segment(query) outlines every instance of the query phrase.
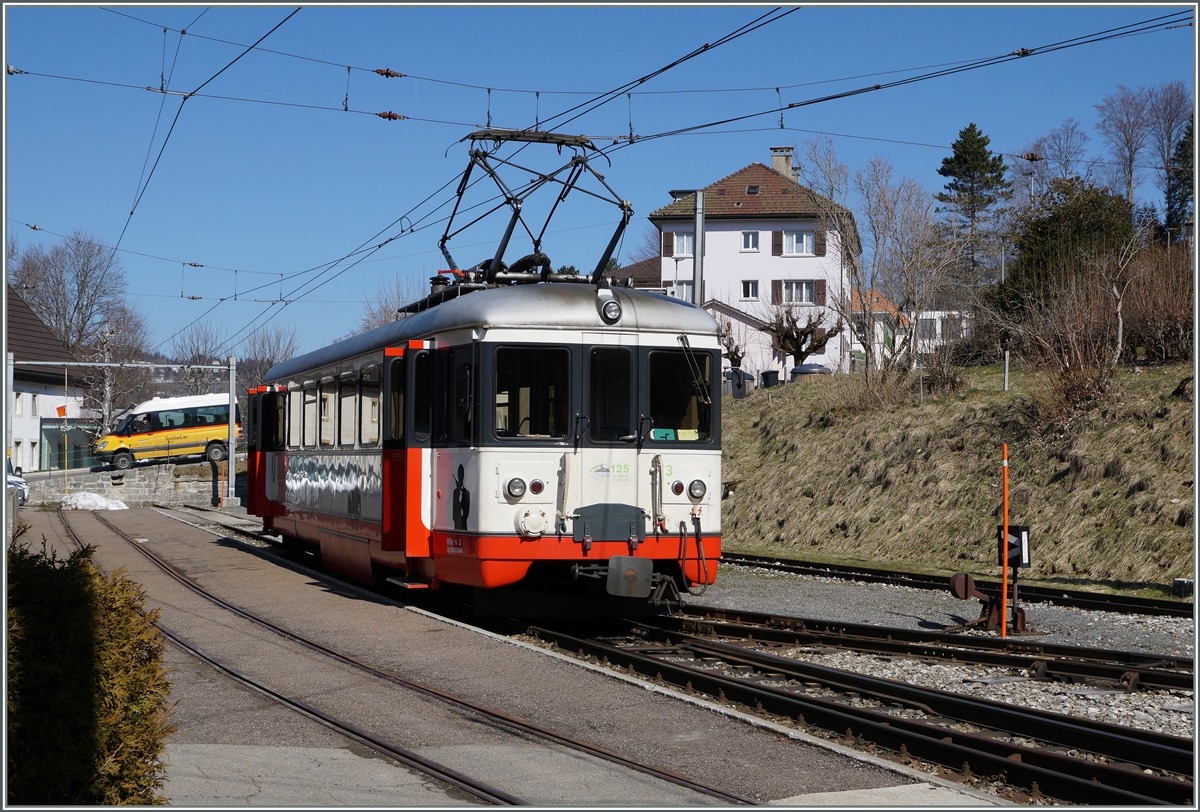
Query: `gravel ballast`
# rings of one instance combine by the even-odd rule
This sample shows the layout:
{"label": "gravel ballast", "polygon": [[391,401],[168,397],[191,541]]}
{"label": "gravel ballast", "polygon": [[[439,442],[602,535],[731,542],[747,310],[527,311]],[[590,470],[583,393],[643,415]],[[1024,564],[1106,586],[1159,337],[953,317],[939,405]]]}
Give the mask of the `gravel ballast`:
{"label": "gravel ballast", "polygon": [[[979,666],[957,666],[926,661],[838,652],[817,654],[797,649],[787,655],[817,664],[998,701],[1186,737],[1195,738],[1194,691],[1124,691],[1025,679],[1023,672]],[[752,567],[724,565],[716,582],[701,595],[687,598],[688,604],[833,621],[936,631],[977,618],[980,606],[977,600],[960,601],[948,593],[784,573]],[[1195,619],[1098,612],[1038,603],[1024,605],[1032,642],[1155,653],[1176,656],[1194,656]],[[964,635],[998,638],[998,633],[972,630]]]}

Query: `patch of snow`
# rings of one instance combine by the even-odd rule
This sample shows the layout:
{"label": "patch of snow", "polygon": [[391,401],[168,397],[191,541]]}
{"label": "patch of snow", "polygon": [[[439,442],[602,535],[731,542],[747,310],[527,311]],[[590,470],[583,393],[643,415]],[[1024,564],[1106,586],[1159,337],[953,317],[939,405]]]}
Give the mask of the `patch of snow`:
{"label": "patch of snow", "polygon": [[128,509],[127,505],[120,501],[97,494],[84,492],[69,493],[60,503],[62,510],[124,510]]}

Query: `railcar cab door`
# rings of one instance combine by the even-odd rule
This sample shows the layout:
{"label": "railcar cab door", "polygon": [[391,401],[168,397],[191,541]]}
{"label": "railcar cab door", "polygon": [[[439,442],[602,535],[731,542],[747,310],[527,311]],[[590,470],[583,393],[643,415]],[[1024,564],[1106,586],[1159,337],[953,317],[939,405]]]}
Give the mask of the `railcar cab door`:
{"label": "railcar cab door", "polygon": [[248,510],[251,514],[261,516],[281,515],[281,506],[273,504],[279,497],[275,460],[275,454],[284,447],[286,423],[286,393],[264,385],[248,392],[247,456],[248,460]]}
{"label": "railcar cab door", "polygon": [[629,541],[631,553],[651,529],[640,505],[639,495],[648,487],[642,481],[647,475],[638,459],[641,442],[639,403],[637,383],[639,379],[639,351],[637,335],[614,333],[585,333],[583,420],[577,428],[580,447],[577,486],[570,489],[580,500],[574,506],[573,535],[575,541],[582,543],[585,555],[592,541]]}
{"label": "railcar cab door", "polygon": [[383,551],[404,552],[407,558],[421,558],[430,556],[430,533],[425,514],[430,501],[430,463],[432,407],[433,353],[419,341],[412,341],[405,347],[387,349],[384,379],[385,398],[383,450],[384,492],[382,546]]}

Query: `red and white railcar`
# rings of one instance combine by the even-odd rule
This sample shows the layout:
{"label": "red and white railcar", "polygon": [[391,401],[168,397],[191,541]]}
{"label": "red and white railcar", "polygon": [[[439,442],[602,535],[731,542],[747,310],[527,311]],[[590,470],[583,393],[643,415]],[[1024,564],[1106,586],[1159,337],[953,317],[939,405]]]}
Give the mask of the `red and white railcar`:
{"label": "red and white railcar", "polygon": [[703,309],[669,296],[543,273],[537,280],[472,282],[462,273],[453,275],[396,322],[279,364],[268,372],[265,385],[251,392],[249,445],[250,511],[287,542],[318,550],[325,566],[361,581],[440,589],[453,585],[474,588],[477,610],[519,612],[524,607],[569,614],[603,602],[625,610],[670,604],[682,591],[714,581],[721,549],[720,345],[715,320]]}

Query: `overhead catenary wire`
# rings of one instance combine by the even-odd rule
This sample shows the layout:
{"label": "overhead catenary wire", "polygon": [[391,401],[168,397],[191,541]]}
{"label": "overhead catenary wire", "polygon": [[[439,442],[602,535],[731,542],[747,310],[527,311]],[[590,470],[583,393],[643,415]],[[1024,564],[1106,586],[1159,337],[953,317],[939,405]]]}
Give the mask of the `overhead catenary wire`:
{"label": "overhead catenary wire", "polygon": [[[777,109],[781,116],[785,110],[792,108],[792,105],[786,105],[780,104]],[[1115,36],[1126,36],[1131,35],[1131,32],[1123,32],[1125,33],[1114,35]],[[297,274],[307,273],[311,273],[316,269],[310,269],[309,271],[297,272]],[[815,103],[820,100],[812,100],[808,102],[805,102],[806,104]],[[343,259],[354,256],[354,252],[350,253]],[[653,137],[665,137],[666,133],[662,134],[659,134]],[[633,141],[632,134],[632,121],[631,124],[630,130],[631,128],[630,140]],[[372,256],[378,248],[376,248],[371,251]],[[632,91],[626,91],[627,98]],[[365,257],[361,259],[360,258],[359,262],[366,261]],[[698,91],[679,91],[682,92],[700,92]],[[535,117],[535,123],[541,123],[536,121],[536,119],[541,117]],[[937,145],[922,145],[932,147]],[[693,134],[684,132],[685,133],[677,133],[680,134]],[[957,64],[970,64],[968,63],[954,63]],[[839,96],[832,96],[831,98],[836,98]],[[1022,56],[1029,55],[1031,54],[1022,54]],[[713,125],[706,125],[707,127],[711,127]],[[848,137],[857,137],[855,136],[845,136]],[[672,92],[670,91],[661,91],[664,92]],[[338,109],[336,108],[327,108],[330,109]],[[267,49],[259,49],[264,51]],[[638,91],[636,92],[640,93],[643,91]],[[235,271],[238,269],[230,269]],[[879,139],[882,140],[889,140],[887,139]],[[780,86],[783,87],[789,87],[787,86]],[[318,268],[323,266],[317,266]],[[1168,26],[1171,27],[1176,27],[1174,26]],[[328,63],[331,64],[336,64],[334,63]],[[463,125],[466,126],[471,126],[469,125]],[[857,136],[860,137],[865,137],[863,136]],[[357,262],[354,264],[358,264]],[[282,300],[282,293],[281,298]]]}
{"label": "overhead catenary wire", "polygon": [[1166,18],[1176,23],[1180,18],[1180,12],[1033,48],[1022,48],[1004,55],[985,58],[954,67],[934,71],[884,84],[877,84],[792,103],[769,109],[642,136],[635,141],[623,142],[619,141],[602,151],[607,155],[634,144],[679,135],[822,103],[861,95],[983,68],[1088,44],[1092,44],[1150,30],[1163,29]]}
{"label": "overhead catenary wire", "polygon": [[[147,189],[181,113],[187,97],[182,100],[170,129],[165,137],[157,158],[138,195],[114,246],[104,269],[100,275],[98,284],[102,285],[116,256],[116,252],[127,231],[138,206]],[[195,92],[198,92],[239,61],[272,33],[298,13],[301,9],[297,8],[269,31],[257,40],[255,44],[249,47],[198,87]]]}

